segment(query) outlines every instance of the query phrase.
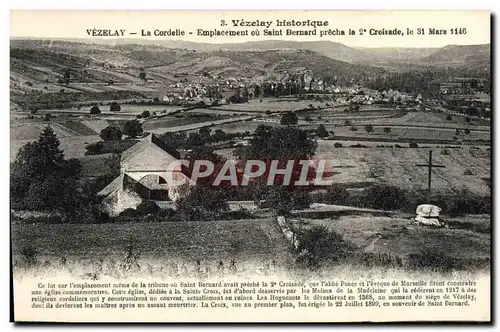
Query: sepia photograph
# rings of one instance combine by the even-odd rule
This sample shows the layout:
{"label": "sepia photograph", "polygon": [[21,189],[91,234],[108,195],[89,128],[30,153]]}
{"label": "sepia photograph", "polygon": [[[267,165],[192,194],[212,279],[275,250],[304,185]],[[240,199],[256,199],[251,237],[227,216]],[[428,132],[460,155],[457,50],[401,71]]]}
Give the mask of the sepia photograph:
{"label": "sepia photograph", "polygon": [[[147,302],[147,308],[192,308],[212,310],[231,309],[239,298],[244,306],[265,309],[269,318],[281,308],[293,310],[285,321],[307,319],[299,307],[347,309],[421,306],[428,310],[482,308],[489,320],[489,303],[478,300],[474,280],[479,275],[489,278],[491,266],[491,142],[491,53],[489,12],[468,13],[487,27],[478,32],[472,18],[468,25],[418,23],[423,16],[414,13],[415,27],[372,24],[339,27],[327,11],[314,14],[285,12],[283,17],[268,15],[223,14],[196,29],[179,26],[130,28],[122,15],[122,25],[90,23],[76,36],[12,34],[10,40],[10,203],[11,259],[15,293],[23,287],[23,307],[53,320],[51,308],[97,310],[105,317],[105,308],[139,308]],[[49,14],[15,11],[10,13],[13,28],[40,14],[40,24]],[[173,289],[165,280],[175,280],[181,295],[155,302],[150,295]],[[93,300],[82,292],[97,287],[123,297]],[[132,285],[134,279],[147,281],[148,293]],[[378,42],[409,38],[419,36],[419,43]],[[424,320],[431,316],[405,316],[404,320]],[[281,296],[268,289],[285,288]],[[24,311],[16,297],[15,311]],[[472,32],[482,38],[466,39]],[[120,311],[120,322],[128,311]]]}

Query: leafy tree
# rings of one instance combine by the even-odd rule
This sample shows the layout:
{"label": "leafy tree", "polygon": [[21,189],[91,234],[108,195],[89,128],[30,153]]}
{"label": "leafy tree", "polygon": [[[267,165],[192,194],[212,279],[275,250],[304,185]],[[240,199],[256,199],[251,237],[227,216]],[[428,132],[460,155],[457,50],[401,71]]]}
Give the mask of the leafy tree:
{"label": "leafy tree", "polygon": [[221,213],[229,210],[224,191],[212,186],[207,186],[199,185],[192,187],[186,186],[181,188],[181,194],[179,199],[175,203],[177,211],[181,216],[182,220],[187,221],[207,221],[216,219]]}
{"label": "leafy tree", "polygon": [[104,141],[122,140],[121,139],[123,134],[121,130],[118,126],[109,126],[101,130],[100,134],[100,138]]}
{"label": "leafy tree", "polygon": [[28,144],[21,148],[15,160],[11,165],[10,179],[11,203],[14,208],[49,211],[56,210],[74,214],[82,200],[82,191],[78,190],[78,180],[81,168],[77,159],[65,160],[63,152],[59,148],[60,142],[51,127],[46,127],[36,141]]}
{"label": "leafy tree", "polygon": [[210,138],[211,130],[208,126],[203,126],[205,127],[200,128],[199,133],[201,137],[201,139],[206,141],[207,140]]}
{"label": "leafy tree", "polygon": [[124,125],[122,129],[123,134],[130,137],[136,137],[142,134],[143,133],[142,124],[137,120],[128,120]]}
{"label": "leafy tree", "polygon": [[227,137],[227,135],[223,130],[219,129],[218,128],[212,136],[212,141],[214,142],[218,142],[225,141]]}
{"label": "leafy tree", "polygon": [[95,106],[92,106],[90,110],[90,114],[100,114],[101,112],[98,106],[97,105],[93,105]]}
{"label": "leafy tree", "polygon": [[[306,131],[291,127],[275,127],[260,125],[255,131],[254,135],[249,141],[249,145],[236,150],[235,153],[240,159],[241,167],[245,167],[246,160],[258,160],[264,163],[265,170],[262,176],[252,179],[248,186],[253,188],[253,199],[259,202],[262,200],[266,201],[268,205],[279,213],[283,213],[294,204],[300,202],[293,197],[302,189],[293,185],[300,177],[302,169],[301,161],[308,160],[314,155],[317,145],[315,141],[309,138]],[[279,185],[283,183],[284,175],[277,175],[274,179],[274,186],[267,185],[270,167],[273,162],[278,162],[277,167],[282,169],[287,167],[291,161],[291,172],[289,185],[285,186]],[[312,167],[305,177],[309,180],[315,176],[314,169]],[[306,194],[299,196],[305,198]]]}
{"label": "leafy tree", "polygon": [[451,121],[452,120],[452,116],[450,115],[446,115],[446,119],[447,121]]}
{"label": "leafy tree", "polygon": [[287,112],[283,114],[281,118],[281,124],[289,126],[290,125],[295,125],[298,123],[298,119],[297,115],[293,112]]}
{"label": "leafy tree", "polygon": [[110,112],[117,112],[121,111],[121,106],[116,102],[112,102],[110,105],[110,109],[109,107]]}
{"label": "leafy tree", "polygon": [[467,136],[468,135],[471,133],[470,129],[466,128],[465,130],[464,128],[464,132]]}
{"label": "leafy tree", "polygon": [[368,133],[374,132],[373,131],[373,126],[370,124],[368,124],[364,126],[364,130]]}
{"label": "leafy tree", "polygon": [[255,85],[254,88],[254,94],[255,98],[256,98],[260,97],[261,93],[262,93],[261,88],[259,85]]}
{"label": "leafy tree", "polygon": [[139,74],[139,78],[143,80],[146,80],[146,73],[143,71],[142,70]]}
{"label": "leafy tree", "polygon": [[202,138],[200,134],[195,132],[191,132],[188,137],[187,144],[189,147],[200,146],[201,146],[205,145],[206,141]]}
{"label": "leafy tree", "polygon": [[147,110],[146,110],[141,113],[142,118],[147,118],[151,116],[150,112]]}
{"label": "leafy tree", "polygon": [[69,68],[66,68],[64,71],[64,75],[63,80],[64,84],[69,85],[71,76],[71,73]]}
{"label": "leafy tree", "polygon": [[383,131],[387,134],[391,132],[391,128],[389,127],[384,127]]}
{"label": "leafy tree", "polygon": [[240,157],[251,159],[268,160],[287,160],[299,158],[304,158],[308,159],[314,155],[317,147],[317,143],[308,137],[306,131],[291,127],[275,127],[264,125],[259,125],[256,129],[253,136],[249,141],[249,145],[244,150]]}
{"label": "leafy tree", "polygon": [[327,131],[325,126],[322,124],[320,125],[319,125],[317,129],[317,133],[319,137],[324,138],[329,136],[328,131]]}

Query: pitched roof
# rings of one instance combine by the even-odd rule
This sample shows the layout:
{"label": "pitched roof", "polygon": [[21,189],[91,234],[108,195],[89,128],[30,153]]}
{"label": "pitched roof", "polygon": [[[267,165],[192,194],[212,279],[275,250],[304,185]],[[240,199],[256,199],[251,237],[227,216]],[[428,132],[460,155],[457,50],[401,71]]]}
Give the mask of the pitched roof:
{"label": "pitched roof", "polygon": [[168,150],[164,142],[159,137],[152,133],[142,139],[137,143],[122,153],[121,160],[122,163],[131,159],[135,155],[150,146],[153,145],[157,146],[173,159],[178,159],[171,155],[171,154]]}
{"label": "pitched roof", "polygon": [[120,189],[123,185],[124,176],[125,175],[121,174],[116,178],[98,193],[98,196],[107,196],[116,191]]}

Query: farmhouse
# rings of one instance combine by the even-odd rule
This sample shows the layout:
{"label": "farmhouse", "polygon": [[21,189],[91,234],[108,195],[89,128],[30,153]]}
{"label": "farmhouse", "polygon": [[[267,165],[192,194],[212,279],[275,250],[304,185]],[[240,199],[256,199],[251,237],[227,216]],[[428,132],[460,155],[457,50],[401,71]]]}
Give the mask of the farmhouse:
{"label": "farmhouse", "polygon": [[120,164],[120,175],[102,190],[97,195],[102,198],[102,207],[109,215],[116,215],[128,208],[136,208],[143,200],[162,201],[174,201],[180,197],[179,187],[181,183],[191,183],[190,178],[186,175],[187,171],[181,167],[176,158],[169,153],[162,140],[152,133],[122,153]]}

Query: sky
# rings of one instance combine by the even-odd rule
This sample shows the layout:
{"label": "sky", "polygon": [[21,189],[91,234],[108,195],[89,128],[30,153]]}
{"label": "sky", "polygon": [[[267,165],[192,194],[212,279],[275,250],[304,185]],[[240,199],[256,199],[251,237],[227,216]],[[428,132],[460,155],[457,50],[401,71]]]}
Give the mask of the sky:
{"label": "sky", "polygon": [[[442,47],[448,45],[486,44],[490,42],[490,11],[460,11],[456,10],[444,11],[321,11],[155,11],[148,10],[134,11],[48,10],[44,11],[10,11],[10,38],[25,37],[50,39],[65,38],[102,38],[90,35],[94,29],[125,30],[125,35],[117,38],[140,38],[162,40],[179,40],[209,43],[232,43],[263,40],[328,41],[338,42],[354,47]],[[327,26],[317,27],[317,36],[263,36],[265,27],[245,26],[234,27],[233,22],[272,22],[270,29],[284,29],[283,34],[289,27],[276,28],[276,20],[312,20],[320,22],[327,22]],[[197,35],[198,29],[207,30],[248,30],[249,36],[234,37],[228,36],[210,37]],[[142,31],[165,31],[177,29],[184,30],[185,36],[161,36],[141,37]],[[400,30],[405,34],[400,36],[380,35],[370,35],[370,29]],[[320,37],[320,32],[330,30],[344,30],[347,34],[349,29],[355,30],[356,35],[327,35]],[[429,35],[430,28],[446,30],[447,35]],[[312,27],[292,27],[296,30],[313,29]],[[258,36],[249,35],[256,30],[260,31]],[[418,29],[422,29],[426,34],[418,34]],[[413,30],[413,35],[407,34],[408,29]],[[460,33],[451,35],[452,29]],[[367,29],[362,36],[359,31]],[[221,26],[223,20],[227,25]],[[138,33],[131,36],[130,32]]]}

